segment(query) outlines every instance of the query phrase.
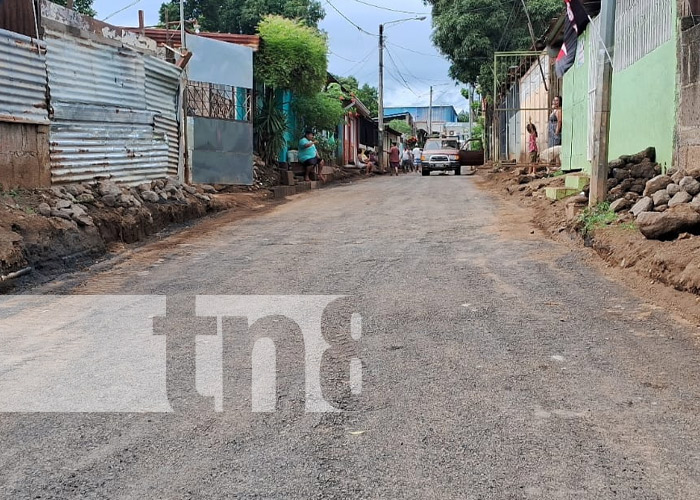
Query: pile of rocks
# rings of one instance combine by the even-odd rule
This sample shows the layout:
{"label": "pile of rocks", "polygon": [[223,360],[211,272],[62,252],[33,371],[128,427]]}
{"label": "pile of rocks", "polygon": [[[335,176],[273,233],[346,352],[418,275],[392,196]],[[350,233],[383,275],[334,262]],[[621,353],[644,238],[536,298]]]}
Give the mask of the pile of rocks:
{"label": "pile of rocks", "polygon": [[647,238],[655,239],[673,236],[681,232],[695,232],[700,230],[700,166],[655,176],[646,183],[642,198],[637,201],[629,212],[637,218],[637,223],[641,231]]}
{"label": "pile of rocks", "polygon": [[193,197],[207,204],[211,203],[211,195],[217,192],[212,186],[204,185],[196,187],[181,183],[176,177],[169,177],[164,179],[158,179],[135,187],[121,186],[111,181],[101,181],[94,183],[86,183],[52,187],[44,197],[45,201],[38,206],[38,212],[47,217],[57,217],[67,220],[71,220],[82,226],[94,226],[94,220],[89,214],[89,206],[99,209],[106,208],[113,208],[121,212],[127,211],[138,212],[146,203],[189,203],[188,197]]}
{"label": "pile of rocks", "polygon": [[254,167],[253,171],[254,175],[254,188],[266,188],[276,186],[280,184],[280,175],[277,169],[273,166],[267,166],[263,160],[258,155],[254,155]]}
{"label": "pile of rocks", "polygon": [[633,206],[643,195],[648,181],[660,174],[662,169],[655,161],[655,148],[652,147],[634,155],[623,156],[609,163],[609,174],[607,182],[608,194],[607,201],[611,202],[611,208],[616,212],[626,210]]}

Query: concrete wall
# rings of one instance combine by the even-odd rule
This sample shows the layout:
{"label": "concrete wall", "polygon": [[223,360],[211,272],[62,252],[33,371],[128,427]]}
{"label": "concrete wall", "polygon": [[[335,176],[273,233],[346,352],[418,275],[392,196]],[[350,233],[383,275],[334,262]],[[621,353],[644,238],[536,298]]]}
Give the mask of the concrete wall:
{"label": "concrete wall", "polygon": [[679,102],[677,129],[677,148],[676,165],[682,169],[689,165],[694,165],[700,163],[700,24],[687,30],[682,33],[679,53],[680,63],[680,77]]}
{"label": "concrete wall", "polygon": [[[588,110],[590,101],[588,89],[592,47],[590,42],[592,31],[589,27],[578,41],[583,44],[584,61],[577,59],[573,67],[564,75],[562,97],[563,95],[562,117],[563,115],[561,163],[564,170],[582,170],[590,174],[591,164],[588,158],[588,136],[590,127]],[[546,130],[541,136],[546,137]],[[546,143],[541,147],[546,148]]]}
{"label": "concrete wall", "polygon": [[45,125],[22,124],[18,123],[0,122],[0,183],[5,191],[19,187],[27,188],[50,187],[51,179],[49,159],[49,142],[48,137],[49,127]]}
{"label": "concrete wall", "polygon": [[[611,103],[610,144],[609,159],[613,159],[621,155],[634,154],[652,145],[656,148],[657,162],[668,167],[672,166],[676,123],[677,95],[677,74],[678,70],[677,55],[678,36],[677,7],[675,2],[671,2],[671,32],[669,40],[659,46],[624,70],[614,70]],[[644,38],[652,35],[643,33]]]}
{"label": "concrete wall", "polygon": [[612,92],[609,160],[623,155],[636,153],[650,146],[655,146],[657,154],[657,162],[668,167],[672,166],[676,112],[677,41],[675,35],[670,40],[625,70],[614,74]]}

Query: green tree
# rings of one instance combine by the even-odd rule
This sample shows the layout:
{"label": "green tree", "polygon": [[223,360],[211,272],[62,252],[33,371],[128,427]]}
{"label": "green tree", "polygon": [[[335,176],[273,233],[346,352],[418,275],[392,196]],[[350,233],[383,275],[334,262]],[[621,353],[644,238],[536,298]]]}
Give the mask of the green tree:
{"label": "green tree", "polygon": [[378,92],[377,88],[365,83],[361,88],[357,79],[353,76],[349,76],[347,77],[335,77],[341,84],[345,88],[352,94],[358,98],[368,109],[372,117],[375,118],[378,116]]}
{"label": "green tree", "polygon": [[256,53],[255,70],[256,78],[270,88],[290,90],[297,95],[312,95],[322,90],[327,78],[327,38],[315,28],[309,27],[297,21],[271,15],[264,18],[258,25],[258,32],[262,40],[261,49]]}
{"label": "green tree", "polygon": [[[197,19],[203,31],[218,32],[225,32],[245,34],[255,34],[257,26],[266,15],[277,15],[290,19],[297,19],[306,26],[315,27],[325,15],[321,3],[317,0],[185,0],[185,19]],[[179,21],[179,0],[173,0],[161,5],[160,12],[160,20],[163,24],[166,20],[166,12],[168,21]]]}
{"label": "green tree", "polygon": [[467,123],[470,121],[470,117],[468,112],[467,110],[463,110],[458,114],[458,118],[457,120],[458,122]]}
{"label": "green tree", "polygon": [[[89,16],[93,17],[96,15],[96,11],[92,8],[93,0],[74,0],[74,9],[80,13]],[[67,6],[67,0],[51,0],[52,2],[63,6]]]}
{"label": "green tree", "polygon": [[392,129],[402,134],[408,135],[413,132],[411,126],[403,120],[396,119],[388,122],[387,126]]}
{"label": "green tree", "polygon": [[260,49],[255,55],[254,71],[257,81],[263,84],[262,104],[255,119],[256,148],[261,157],[269,164],[275,161],[278,154],[284,145],[284,136],[287,118],[275,100],[276,90],[289,90],[299,99],[312,98],[322,90],[327,78],[327,39],[315,28],[307,26],[301,22],[272,15],[264,18],[258,25],[258,32],[262,41]]}
{"label": "green tree", "polygon": [[[532,44],[525,15],[520,0],[505,2],[498,0],[424,0],[432,6],[433,28],[433,40],[438,49],[451,61],[450,76],[461,82],[480,86],[482,95],[492,94],[493,67],[493,53],[498,51],[527,50]],[[557,16],[563,9],[562,0],[525,0],[533,24],[534,32],[539,35],[543,33],[553,17]]]}
{"label": "green tree", "polygon": [[293,109],[298,121],[298,125],[302,128],[310,127],[319,130],[333,132],[342,119],[344,114],[344,109],[340,100],[332,90],[326,90],[309,96],[301,96],[295,99],[293,103]]}
{"label": "green tree", "polygon": [[367,84],[364,84],[357,92],[357,96],[362,103],[368,108],[373,118],[378,116],[378,89]]}

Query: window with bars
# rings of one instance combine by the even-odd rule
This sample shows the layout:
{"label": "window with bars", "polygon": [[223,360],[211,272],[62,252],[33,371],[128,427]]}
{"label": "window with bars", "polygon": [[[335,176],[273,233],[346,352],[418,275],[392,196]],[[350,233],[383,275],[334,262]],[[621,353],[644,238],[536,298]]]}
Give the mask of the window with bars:
{"label": "window with bars", "polygon": [[252,93],[251,89],[211,83],[190,81],[187,85],[187,89],[185,95],[187,115],[192,116],[235,121],[252,121]]}
{"label": "window with bars", "polygon": [[677,0],[618,0],[616,9],[614,71],[624,70],[669,40],[673,32],[673,3]]}

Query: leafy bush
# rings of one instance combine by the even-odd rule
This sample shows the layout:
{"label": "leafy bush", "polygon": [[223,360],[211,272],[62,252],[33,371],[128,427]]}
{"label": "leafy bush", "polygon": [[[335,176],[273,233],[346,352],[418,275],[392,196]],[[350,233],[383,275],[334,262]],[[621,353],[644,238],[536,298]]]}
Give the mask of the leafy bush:
{"label": "leafy bush", "polygon": [[320,92],[313,95],[305,96],[301,96],[295,99],[292,106],[298,122],[301,128],[311,127],[317,130],[330,131],[334,131],[343,117],[344,113],[343,107],[339,98],[328,92]]}
{"label": "leafy bush", "polygon": [[285,114],[275,103],[274,93],[267,91],[265,94],[262,105],[256,115],[254,124],[256,143],[256,149],[258,153],[268,166],[277,161],[277,157],[279,153],[285,146],[285,140],[284,135],[287,127]]}
{"label": "leafy bush", "polygon": [[255,68],[256,78],[268,86],[278,89],[291,90],[296,96],[312,95],[320,91],[326,82],[327,72],[327,38],[316,29],[307,26],[298,21],[292,20],[277,16],[266,16],[257,27],[262,41],[260,50],[256,54]]}

